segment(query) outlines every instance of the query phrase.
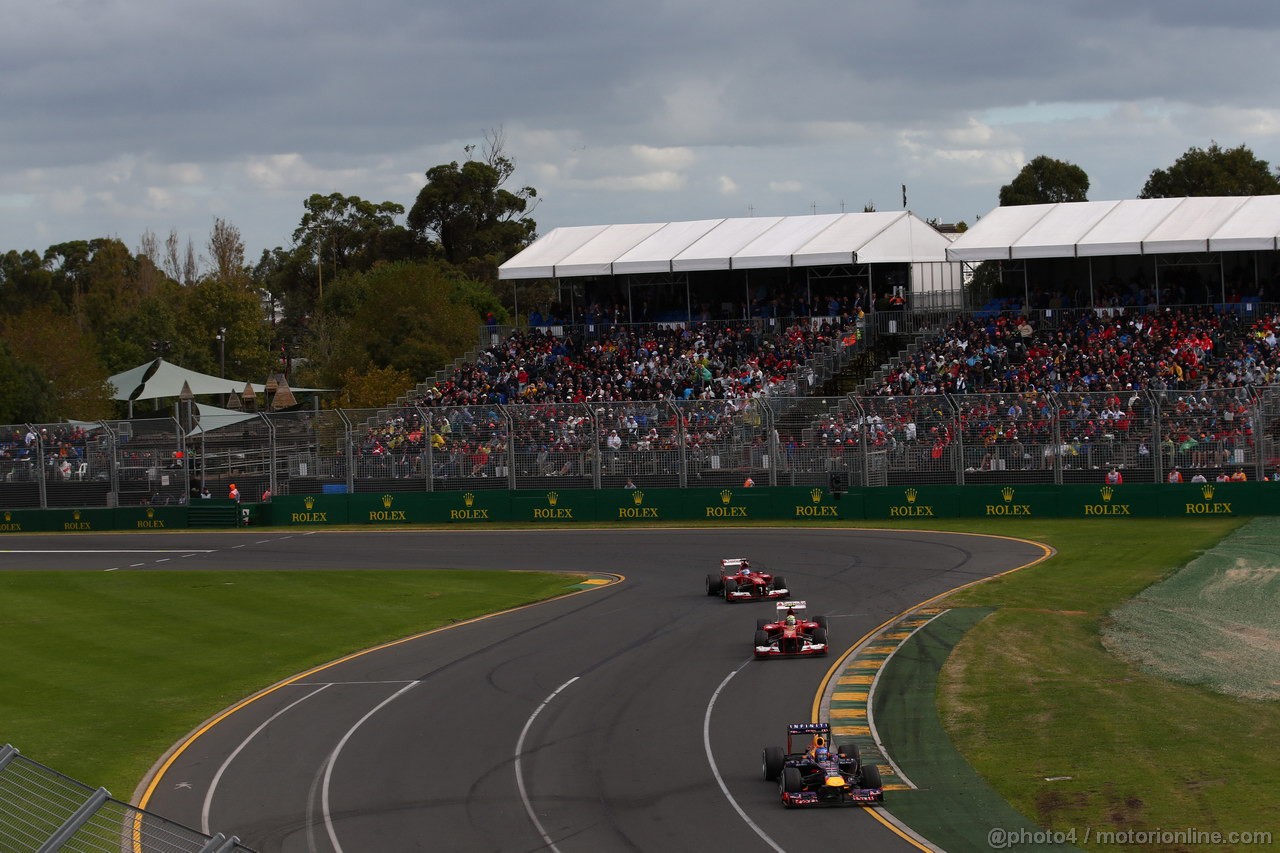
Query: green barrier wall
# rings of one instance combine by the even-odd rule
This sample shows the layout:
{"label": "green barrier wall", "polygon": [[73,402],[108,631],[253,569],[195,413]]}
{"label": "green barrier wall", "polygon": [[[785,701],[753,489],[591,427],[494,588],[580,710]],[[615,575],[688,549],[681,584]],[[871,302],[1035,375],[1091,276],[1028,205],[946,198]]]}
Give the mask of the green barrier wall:
{"label": "green barrier wall", "polygon": [[[922,485],[860,489],[837,495],[824,488],[790,487],[590,490],[586,489],[502,490],[289,495],[275,498],[272,503],[250,505],[253,526],[300,526],[440,524],[481,525],[511,522],[529,524],[610,523],[622,526],[646,522],[706,522],[730,524],[755,521],[795,521],[819,523],[867,520],[927,520],[931,518],[1072,518],[1107,521],[1132,517],[1186,518],[1213,515],[1280,515],[1280,482],[1102,485]],[[186,529],[190,523],[188,506],[32,510],[0,510],[0,533]]]}

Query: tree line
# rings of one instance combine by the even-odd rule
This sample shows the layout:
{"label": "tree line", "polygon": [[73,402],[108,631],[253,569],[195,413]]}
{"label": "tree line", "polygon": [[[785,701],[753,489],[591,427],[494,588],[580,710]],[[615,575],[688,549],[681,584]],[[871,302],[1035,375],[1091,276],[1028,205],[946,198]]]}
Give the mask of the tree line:
{"label": "tree line", "polygon": [[[123,405],[111,399],[106,378],[159,356],[193,370],[261,382],[271,373],[288,372],[290,385],[335,388],[334,404],[358,408],[384,405],[473,347],[482,321],[510,322],[510,291],[497,286],[497,267],[536,239],[536,189],[510,186],[516,163],[505,151],[501,131],[486,132],[483,146],[466,146],[465,159],[431,167],[411,207],[335,193],[310,195],[289,246],[265,250],[255,264],[247,261],[241,235],[233,224],[217,218],[201,251],[172,231],[163,239],[148,231],[132,249],[115,236],[58,243],[41,252],[9,250],[0,259],[0,424],[120,417]],[[1280,194],[1280,179],[1244,145],[1226,151],[1214,143],[1207,149],[1192,148],[1170,167],[1152,171],[1139,197]],[[998,192],[1001,205],[1087,200],[1088,176],[1079,166],[1040,155]],[[544,307],[555,297],[549,284],[522,286],[522,303]]]}

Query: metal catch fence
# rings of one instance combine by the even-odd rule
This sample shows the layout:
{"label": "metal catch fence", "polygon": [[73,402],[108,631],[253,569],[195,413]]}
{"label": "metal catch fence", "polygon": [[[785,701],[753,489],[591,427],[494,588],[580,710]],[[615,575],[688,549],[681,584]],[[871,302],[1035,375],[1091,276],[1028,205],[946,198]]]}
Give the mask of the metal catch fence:
{"label": "metal catch fence", "polygon": [[10,744],[0,748],[0,849],[10,853],[37,853],[48,850],[65,850],[80,853],[254,853],[236,838],[219,834],[212,837],[112,798],[104,788],[94,789],[20,755]]}
{"label": "metal catch fence", "polygon": [[1114,467],[1127,482],[1163,482],[1175,466],[1183,476],[1260,478],[1280,465],[1280,386],[1186,391],[805,397],[758,396],[728,399],[663,400],[564,404],[400,407],[391,414],[373,410],[264,414],[221,430],[184,432],[177,419],[0,427],[0,508],[181,504],[204,485],[221,497],[234,481],[247,502],[263,493],[438,491],[652,487],[771,485],[878,485],[1101,482]]}

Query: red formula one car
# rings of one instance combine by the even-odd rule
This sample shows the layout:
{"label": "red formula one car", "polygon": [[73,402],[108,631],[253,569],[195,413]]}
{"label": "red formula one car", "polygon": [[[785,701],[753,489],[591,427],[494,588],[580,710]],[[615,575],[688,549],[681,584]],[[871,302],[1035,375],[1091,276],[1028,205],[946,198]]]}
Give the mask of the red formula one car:
{"label": "red formula one car", "polygon": [[823,615],[812,619],[803,618],[802,613],[807,607],[806,602],[790,600],[777,603],[778,614],[775,620],[758,620],[754,640],[754,655],[757,659],[793,656],[825,656],[828,650],[827,621]]}
{"label": "red formula one car", "polygon": [[721,568],[719,574],[707,574],[706,579],[706,591],[708,596],[722,595],[727,602],[784,598],[790,594],[784,579],[780,576],[752,569],[748,560],[741,558],[721,559]]}
{"label": "red formula one car", "polygon": [[830,747],[830,723],[788,724],[787,750],[777,747],[766,747],[763,753],[763,773],[765,780],[779,782],[781,801],[788,807],[868,805],[883,802],[884,794],[880,773],[876,765],[863,763],[856,745],[851,743]]}

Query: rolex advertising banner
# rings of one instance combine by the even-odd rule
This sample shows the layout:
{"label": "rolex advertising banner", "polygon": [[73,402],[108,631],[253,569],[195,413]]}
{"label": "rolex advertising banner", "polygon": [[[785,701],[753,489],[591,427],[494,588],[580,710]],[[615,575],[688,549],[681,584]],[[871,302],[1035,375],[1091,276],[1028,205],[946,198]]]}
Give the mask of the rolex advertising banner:
{"label": "rolex advertising banner", "polygon": [[975,485],[955,488],[964,491],[960,504],[960,516],[965,517],[1010,518],[1046,518],[1057,517],[1059,512],[1059,489],[1043,486],[1011,485]]}
{"label": "rolex advertising banner", "polygon": [[97,531],[116,531],[116,510],[104,508],[85,508],[83,509],[64,509],[50,510],[49,514],[52,518],[52,525],[48,529],[56,532]]}
{"label": "rolex advertising banner", "polygon": [[13,533],[47,532],[52,521],[51,513],[38,510],[5,510],[0,512],[0,534]]}
{"label": "rolex advertising banner", "polygon": [[1276,496],[1273,491],[1280,493],[1280,483],[1260,482],[1227,482],[1167,484],[1163,486],[1160,495],[1161,515],[1182,518],[1214,516],[1237,516],[1259,514],[1272,514],[1277,512]]}
{"label": "rolex advertising banner", "polygon": [[142,530],[177,530],[186,529],[188,525],[188,511],[186,506],[153,507],[152,506],[119,508],[115,510],[114,528],[121,531]]}
{"label": "rolex advertising banner", "polygon": [[879,520],[913,520],[935,518],[954,518],[960,514],[960,490],[954,486],[906,486],[868,489],[863,493],[865,518]]}
{"label": "rolex advertising banner", "polygon": [[427,519],[427,504],[425,492],[376,492],[372,493],[356,493],[348,496],[348,518],[350,523],[364,523],[376,525],[387,525],[425,523]]}
{"label": "rolex advertising banner", "polygon": [[545,523],[551,522],[566,523],[596,520],[597,493],[593,490],[565,488],[534,491],[524,491],[513,493],[511,503],[511,521]]}
{"label": "rolex advertising banner", "polygon": [[725,488],[721,489],[689,489],[690,497],[686,499],[693,512],[693,518],[704,520],[731,522],[774,519],[772,498],[768,489],[743,488]]}
{"label": "rolex advertising banner", "polygon": [[283,496],[274,498],[271,505],[270,519],[273,525],[322,526],[348,523],[348,496],[344,494],[326,494],[318,493]]}
{"label": "rolex advertising banner", "polygon": [[684,493],[677,489],[647,489],[635,488],[606,490],[599,493],[597,508],[599,520],[627,523],[646,522],[658,522],[688,518]]}
{"label": "rolex advertising banner", "polygon": [[477,489],[464,491],[434,492],[427,495],[427,522],[432,523],[481,524],[495,521],[506,522],[511,520],[511,493],[504,490],[488,490]]}
{"label": "rolex advertising banner", "polygon": [[1115,485],[1105,484],[1063,487],[1059,503],[1060,515],[1064,517],[1099,519],[1141,517],[1154,517],[1160,514],[1159,495],[1167,488],[1164,484],[1149,484]]}
{"label": "rolex advertising banner", "polygon": [[780,520],[827,521],[831,522],[849,519],[864,519],[863,499],[861,493],[843,493],[837,497],[825,488],[780,487],[771,490],[773,497],[773,516]]}

